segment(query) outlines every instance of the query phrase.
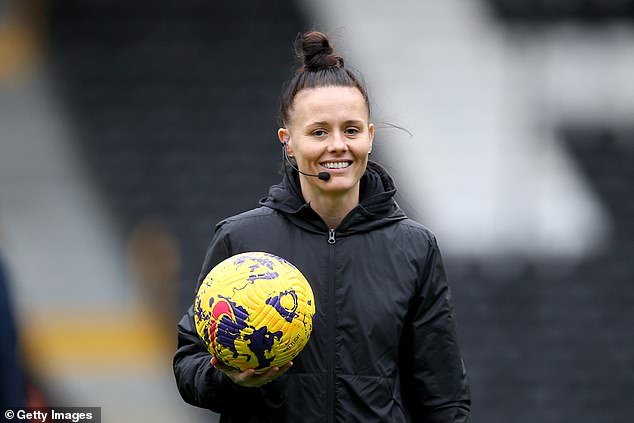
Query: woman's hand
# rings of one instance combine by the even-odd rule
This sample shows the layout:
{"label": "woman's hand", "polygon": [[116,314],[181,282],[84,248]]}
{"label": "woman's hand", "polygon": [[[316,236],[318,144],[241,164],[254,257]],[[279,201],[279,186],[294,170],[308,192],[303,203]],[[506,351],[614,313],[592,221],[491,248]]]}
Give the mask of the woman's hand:
{"label": "woman's hand", "polygon": [[263,373],[259,373],[254,369],[248,369],[242,372],[239,370],[224,364],[218,359],[216,357],[212,357],[210,363],[217,369],[224,373],[232,381],[240,386],[249,387],[260,387],[278,378],[288,371],[292,365],[292,361],[281,367],[272,367]]}

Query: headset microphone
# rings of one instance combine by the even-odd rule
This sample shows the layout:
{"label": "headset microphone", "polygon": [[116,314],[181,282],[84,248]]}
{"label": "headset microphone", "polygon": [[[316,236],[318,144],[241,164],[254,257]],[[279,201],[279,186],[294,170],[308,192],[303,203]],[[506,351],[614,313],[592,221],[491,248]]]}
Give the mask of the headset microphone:
{"label": "headset microphone", "polygon": [[295,170],[301,174],[306,176],[315,177],[323,181],[328,181],[331,177],[330,173],[324,171],[317,174],[311,174],[303,172],[296,167],[290,160],[288,156],[286,151],[286,147],[287,143],[283,142],[282,152],[285,160],[287,161],[291,168]]}

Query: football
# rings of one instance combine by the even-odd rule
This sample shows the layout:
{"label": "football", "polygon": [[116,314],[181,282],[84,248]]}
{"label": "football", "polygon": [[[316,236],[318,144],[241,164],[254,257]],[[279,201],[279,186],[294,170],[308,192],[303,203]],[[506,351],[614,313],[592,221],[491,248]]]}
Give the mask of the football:
{"label": "football", "polygon": [[312,289],[304,276],[293,264],[282,258],[266,252],[247,252],[232,256],[216,265],[206,276],[198,290],[194,303],[194,318],[198,334],[212,354],[225,364],[242,371],[251,368],[261,371],[277,366],[283,366],[296,357],[306,345],[312,332],[312,323],[315,312],[315,303]]}

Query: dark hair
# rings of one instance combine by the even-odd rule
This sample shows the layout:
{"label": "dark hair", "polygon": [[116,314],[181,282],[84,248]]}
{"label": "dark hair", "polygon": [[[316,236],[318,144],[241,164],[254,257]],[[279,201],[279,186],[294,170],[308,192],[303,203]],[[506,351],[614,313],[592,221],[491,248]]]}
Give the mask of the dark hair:
{"label": "dark hair", "polygon": [[369,112],[370,106],[367,91],[357,76],[349,69],[344,66],[344,59],[339,55],[335,53],[328,38],[323,32],[311,31],[299,35],[295,44],[296,55],[301,64],[294,73],[284,85],[280,101],[280,124],[285,125],[288,121],[290,109],[292,109],[294,99],[298,92],[304,89],[332,86],[355,87],[361,92]]}

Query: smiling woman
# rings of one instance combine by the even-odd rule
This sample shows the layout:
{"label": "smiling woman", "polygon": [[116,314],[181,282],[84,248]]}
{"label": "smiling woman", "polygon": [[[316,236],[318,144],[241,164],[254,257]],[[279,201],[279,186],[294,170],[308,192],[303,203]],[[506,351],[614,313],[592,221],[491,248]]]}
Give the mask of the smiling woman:
{"label": "smiling woman", "polygon": [[294,362],[259,373],[253,368],[239,370],[210,355],[195,328],[193,307],[178,324],[179,347],[174,357],[174,370],[179,391],[186,402],[221,413],[221,422],[338,422],[342,421],[454,423],[467,422],[470,412],[470,394],[458,344],[450,293],[435,236],[425,227],[409,219],[393,200],[396,190],[391,176],[379,165],[368,159],[375,138],[366,89],[333,50],[325,34],[311,31],[302,35],[297,45],[301,64],[284,87],[280,105],[281,125],[277,133],[285,158],[292,158],[280,184],[272,186],[260,207],[226,219],[217,225],[200,274],[203,279],[215,265],[240,252],[265,251],[292,262],[305,275],[314,293],[316,311],[311,338]]}
{"label": "smiling woman", "polygon": [[296,95],[285,127],[278,129],[278,136],[289,156],[295,157],[298,169],[311,174],[328,171],[330,177],[327,181],[300,174],[300,186],[304,198],[323,219],[330,228],[335,228],[345,216],[359,203],[359,183],[366,169],[374,135],[374,124],[369,122],[369,112],[361,92],[355,87],[325,86],[317,88],[304,89]]}

